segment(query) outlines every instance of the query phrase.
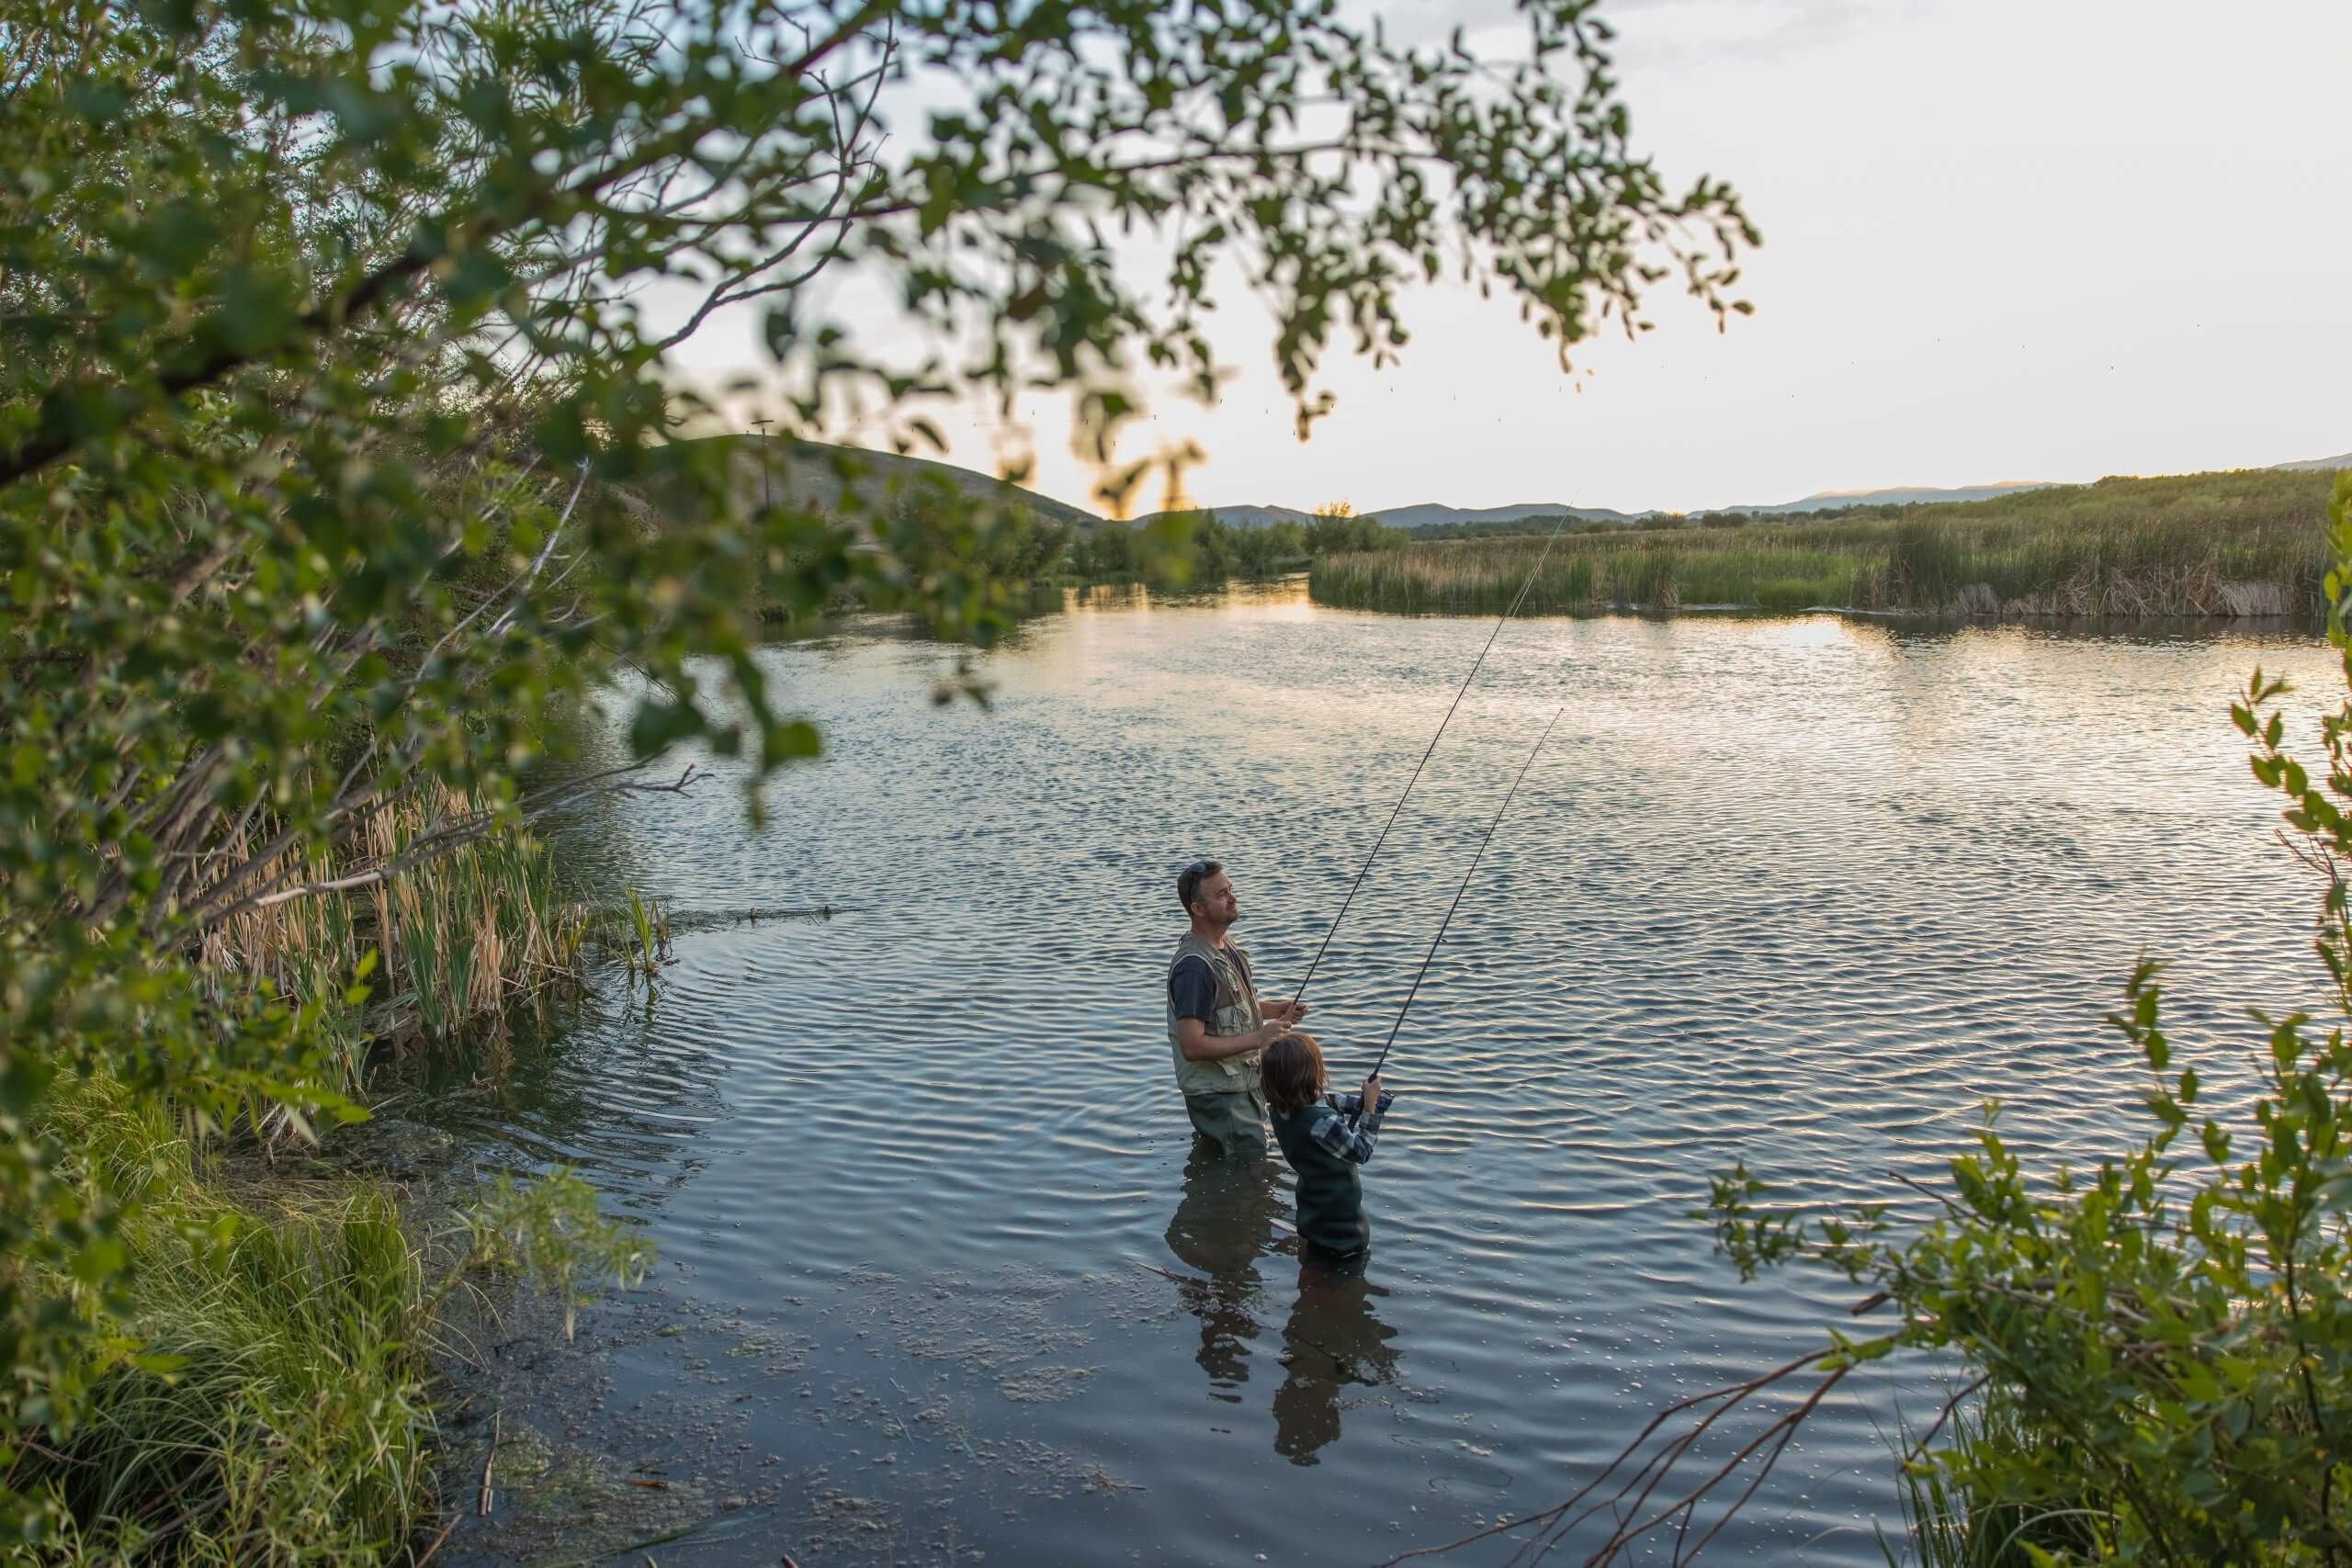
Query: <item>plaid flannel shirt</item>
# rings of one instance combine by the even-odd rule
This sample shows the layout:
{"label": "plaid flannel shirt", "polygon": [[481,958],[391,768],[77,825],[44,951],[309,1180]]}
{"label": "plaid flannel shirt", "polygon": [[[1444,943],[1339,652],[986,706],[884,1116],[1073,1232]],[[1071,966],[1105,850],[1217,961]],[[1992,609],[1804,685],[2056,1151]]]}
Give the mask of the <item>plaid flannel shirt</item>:
{"label": "plaid flannel shirt", "polygon": [[1376,1104],[1366,1115],[1360,1092],[1325,1095],[1324,1103],[1334,1114],[1315,1119],[1309,1133],[1318,1146],[1336,1157],[1359,1165],[1366,1163],[1373,1157],[1376,1134],[1383,1112]]}

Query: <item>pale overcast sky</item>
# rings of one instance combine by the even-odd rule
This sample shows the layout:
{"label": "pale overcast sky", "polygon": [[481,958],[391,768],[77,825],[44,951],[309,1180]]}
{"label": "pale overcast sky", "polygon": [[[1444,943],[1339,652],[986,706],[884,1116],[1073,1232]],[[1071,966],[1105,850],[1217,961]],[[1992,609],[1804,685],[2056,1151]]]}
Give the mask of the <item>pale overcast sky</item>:
{"label": "pale overcast sky", "polygon": [[[1214,410],[1169,393],[1121,445],[1128,458],[1190,437],[1209,453],[1188,483],[1198,503],[1350,502],[1362,510],[1433,501],[1471,507],[1538,501],[1640,510],[1783,501],[1817,491],[2260,466],[2352,450],[2352,3],[2327,0],[1622,0],[1602,9],[1614,23],[1635,140],[1677,186],[1702,171],[1733,182],[1765,236],[1741,285],[1757,313],[1719,336],[1706,313],[1668,292],[1654,299],[1657,331],[1632,344],[1612,333],[1585,345],[1570,378],[1509,307],[1436,286],[1408,299],[1413,339],[1401,367],[1380,372],[1338,356],[1326,366],[1339,408],[1302,446],[1271,366],[1265,313],[1246,297],[1228,303],[1220,346],[1239,374]],[[1035,450],[1035,488],[1091,506],[1091,470],[1070,453],[1059,409],[1041,402],[1012,431],[974,417],[943,419],[956,461],[992,469],[1001,451]],[[715,320],[682,363],[706,384],[761,362],[751,321]],[[1381,9],[1399,34],[1506,21],[1504,0],[1406,0]]]}

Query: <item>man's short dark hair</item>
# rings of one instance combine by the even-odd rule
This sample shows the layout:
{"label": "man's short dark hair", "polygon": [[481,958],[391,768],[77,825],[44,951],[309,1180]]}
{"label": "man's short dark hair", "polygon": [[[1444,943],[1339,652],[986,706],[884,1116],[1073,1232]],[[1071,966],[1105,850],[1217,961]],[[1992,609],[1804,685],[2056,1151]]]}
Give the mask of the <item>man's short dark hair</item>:
{"label": "man's short dark hair", "polygon": [[1179,874],[1176,886],[1181,904],[1189,915],[1200,884],[1208,877],[1217,874],[1223,869],[1218,862],[1204,859],[1196,861],[1183,869]]}

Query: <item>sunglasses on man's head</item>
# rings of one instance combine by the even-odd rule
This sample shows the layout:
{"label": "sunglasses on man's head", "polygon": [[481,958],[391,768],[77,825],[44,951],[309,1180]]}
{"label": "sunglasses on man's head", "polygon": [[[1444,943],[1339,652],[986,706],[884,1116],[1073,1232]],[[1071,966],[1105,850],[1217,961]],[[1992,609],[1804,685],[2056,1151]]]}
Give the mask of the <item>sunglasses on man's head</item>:
{"label": "sunglasses on man's head", "polygon": [[1196,861],[1185,868],[1185,874],[1195,876],[1206,875],[1215,863],[1206,859]]}

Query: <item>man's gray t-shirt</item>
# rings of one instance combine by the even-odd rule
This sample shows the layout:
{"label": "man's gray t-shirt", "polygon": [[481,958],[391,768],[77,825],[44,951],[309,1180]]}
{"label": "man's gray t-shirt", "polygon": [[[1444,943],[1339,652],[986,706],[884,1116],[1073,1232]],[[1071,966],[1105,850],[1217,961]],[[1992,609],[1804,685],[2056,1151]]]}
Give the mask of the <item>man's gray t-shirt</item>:
{"label": "man's gray t-shirt", "polygon": [[[1195,1019],[1207,1027],[1212,1023],[1216,999],[1216,983],[1207,962],[1196,954],[1189,954],[1173,965],[1169,981],[1169,994],[1175,1017]],[[1238,952],[1229,947],[1221,950],[1234,961],[1246,985],[1252,982],[1246,961]]]}

